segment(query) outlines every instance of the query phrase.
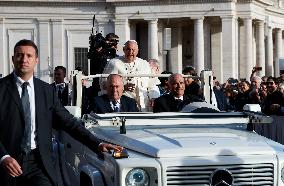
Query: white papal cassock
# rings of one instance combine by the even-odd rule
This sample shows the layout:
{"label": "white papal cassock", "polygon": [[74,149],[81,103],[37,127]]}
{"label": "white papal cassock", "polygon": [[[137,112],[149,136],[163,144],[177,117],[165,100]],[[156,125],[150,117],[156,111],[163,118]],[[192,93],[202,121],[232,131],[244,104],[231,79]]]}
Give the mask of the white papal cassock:
{"label": "white papal cassock", "polygon": [[[160,93],[157,84],[159,84],[159,82],[158,78],[140,77],[128,78],[124,77],[126,78],[123,78],[124,84],[131,83],[135,84],[135,91],[131,92],[129,91],[125,91],[124,94],[125,95],[132,98],[136,100],[139,107],[140,107],[141,111],[151,111],[151,108],[149,107],[150,103],[149,101],[156,98],[160,96]],[[126,63],[124,58],[122,55],[121,57],[115,58],[109,61],[104,70],[104,74],[152,74],[152,71],[150,66],[148,62],[147,61],[137,57],[134,61],[130,63]],[[106,80],[103,80],[102,84],[100,85],[104,85]],[[104,89],[103,87],[100,88]]]}

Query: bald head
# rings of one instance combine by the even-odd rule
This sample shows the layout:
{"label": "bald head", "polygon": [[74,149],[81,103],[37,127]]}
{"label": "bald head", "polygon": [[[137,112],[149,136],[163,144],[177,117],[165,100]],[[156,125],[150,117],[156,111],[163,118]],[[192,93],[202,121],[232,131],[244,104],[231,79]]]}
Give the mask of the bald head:
{"label": "bald head", "polygon": [[125,61],[129,63],[133,62],[135,60],[139,50],[138,47],[138,45],[136,41],[134,40],[128,40],[125,44],[123,48],[124,53]]}
{"label": "bald head", "polygon": [[121,76],[117,74],[112,74],[108,76],[107,81],[107,85],[106,83],[107,89],[107,94],[110,100],[114,100],[116,101],[120,99],[123,93],[124,88],[123,81]]}
{"label": "bald head", "polygon": [[176,97],[178,98],[184,95],[185,87],[184,79],[182,75],[180,74],[172,74],[168,79],[168,84],[170,92]]}

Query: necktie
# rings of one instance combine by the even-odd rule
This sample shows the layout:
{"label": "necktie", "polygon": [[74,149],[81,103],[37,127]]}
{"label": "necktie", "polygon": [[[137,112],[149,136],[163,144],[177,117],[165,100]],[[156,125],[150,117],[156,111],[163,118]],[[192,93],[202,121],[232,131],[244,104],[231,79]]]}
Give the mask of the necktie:
{"label": "necktie", "polygon": [[62,97],[62,93],[63,89],[64,89],[63,84],[59,84],[61,85],[58,85],[58,97],[61,101]]}
{"label": "necktie", "polygon": [[119,112],[119,106],[117,101],[112,101],[113,106],[114,110],[114,112]]}
{"label": "necktie", "polygon": [[183,106],[182,104],[183,100],[179,99],[176,99],[177,107],[178,110],[181,110]]}
{"label": "necktie", "polygon": [[183,103],[182,102],[182,100],[180,99],[176,99],[177,104]]}
{"label": "necktie", "polygon": [[26,153],[30,151],[31,149],[31,114],[30,107],[29,96],[27,88],[28,82],[24,82],[22,85],[22,94],[21,99],[23,108],[25,124],[24,133],[23,139],[21,145],[22,150]]}

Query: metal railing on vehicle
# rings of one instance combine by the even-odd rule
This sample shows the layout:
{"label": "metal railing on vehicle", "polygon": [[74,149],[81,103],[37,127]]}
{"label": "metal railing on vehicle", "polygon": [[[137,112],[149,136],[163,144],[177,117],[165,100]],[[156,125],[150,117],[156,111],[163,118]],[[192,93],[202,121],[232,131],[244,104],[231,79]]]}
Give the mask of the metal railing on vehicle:
{"label": "metal railing on vehicle", "polygon": [[[74,70],[76,71],[72,71],[71,76],[72,76],[70,84],[72,85],[72,93],[71,100],[72,98],[71,105],[74,106],[80,106],[81,108],[82,100],[82,89],[81,80],[84,79],[91,80],[94,78],[106,78],[111,74],[98,74],[94,75],[84,76],[81,71],[80,71]],[[212,71],[208,70],[203,70],[200,74],[200,76],[183,75],[186,79],[186,77],[195,79],[199,79],[201,83],[201,88],[203,92],[204,99],[206,102],[211,104],[212,102],[213,81],[213,75]],[[168,77],[172,74],[119,74],[123,77]],[[76,83],[79,82],[81,83]]]}

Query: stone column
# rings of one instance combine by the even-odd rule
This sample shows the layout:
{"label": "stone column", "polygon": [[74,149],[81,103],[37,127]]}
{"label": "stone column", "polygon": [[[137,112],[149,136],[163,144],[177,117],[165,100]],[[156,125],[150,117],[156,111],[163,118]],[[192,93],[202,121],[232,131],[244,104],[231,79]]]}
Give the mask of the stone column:
{"label": "stone column", "polygon": [[211,25],[208,23],[210,22],[204,22],[204,51],[204,68],[207,69],[212,69],[211,54],[211,52],[210,51],[212,46],[211,45],[211,27],[210,29]]}
{"label": "stone column", "polygon": [[212,70],[218,81],[222,82],[220,83],[224,82],[223,69],[223,67],[222,62],[223,64],[222,55],[222,25],[220,24],[214,24],[216,25],[212,25],[210,29],[211,31],[211,56],[212,66]]}
{"label": "stone column", "polygon": [[222,62],[223,72],[223,76],[224,80],[225,80],[231,77],[236,78],[238,78],[236,72],[235,74],[236,65],[236,61],[235,63],[236,57],[235,58],[236,52],[236,28],[235,30],[236,22],[236,18],[233,16],[229,16],[231,17],[222,17],[222,57],[223,61]]}
{"label": "stone column", "polygon": [[205,18],[199,18],[194,20],[194,65],[196,69],[197,74],[199,75],[202,70],[204,70],[204,36],[203,23],[203,19]]}
{"label": "stone column", "polygon": [[169,63],[170,63],[169,66],[170,71],[174,72],[175,73],[182,73],[182,57],[182,39],[183,35],[182,30],[182,24],[180,23],[178,23],[176,28],[172,28],[171,35],[173,36],[171,42],[173,47],[167,52],[170,52],[169,57],[170,58]]}
{"label": "stone column", "polygon": [[6,54],[4,37],[5,29],[5,25],[4,23],[5,19],[4,18],[0,18],[0,75],[2,75],[2,77],[3,77],[9,74],[8,69],[8,65],[9,61],[6,60]]}
{"label": "stone column", "polygon": [[[50,70],[49,66],[50,54],[50,42],[49,44],[50,38],[49,39],[50,33],[50,29],[49,20],[47,19],[38,19],[39,27],[39,43],[38,41],[39,49],[39,61],[38,66],[37,77],[44,81],[48,82],[49,84],[52,80],[50,78]],[[56,32],[55,36],[57,34]]]}
{"label": "stone column", "polygon": [[278,28],[276,30],[276,36],[275,40],[276,46],[276,54],[274,60],[274,70],[275,68],[274,75],[275,77],[279,77],[280,75],[279,59],[282,55],[282,29]]}
{"label": "stone column", "polygon": [[235,56],[235,68],[234,73],[235,71],[235,76],[238,77],[239,80],[239,73],[240,67],[239,65],[240,63],[239,56],[240,58],[239,53],[240,55],[239,46],[240,48],[239,43],[239,36],[240,38],[239,31],[239,23],[238,19],[236,19],[235,24],[235,49],[236,47]]}
{"label": "stone column", "polygon": [[266,69],[265,74],[267,76],[272,76],[274,75],[273,60],[273,45],[272,28],[270,27],[268,27],[267,40],[267,56],[265,71]]}
{"label": "stone column", "polygon": [[52,45],[52,53],[53,55],[51,60],[50,61],[50,62],[54,69],[55,66],[62,66],[66,67],[67,71],[68,72],[69,72],[74,69],[68,69],[68,61],[64,61],[63,56],[63,20],[59,19],[53,19],[51,20],[52,28]]}
{"label": "stone column", "polygon": [[262,67],[262,71],[259,71],[258,74],[261,77],[265,75],[265,47],[264,30],[264,22],[259,20],[259,21],[256,22],[256,44],[256,66]]}
{"label": "stone column", "polygon": [[244,71],[245,69],[245,78],[249,81],[250,79],[251,71],[253,67],[252,52],[252,19],[250,18],[244,18],[244,35],[246,44],[245,47],[244,52],[244,56],[246,67],[243,68]]}
{"label": "stone column", "polygon": [[148,58],[151,59],[158,59],[158,19],[153,19],[155,20],[149,20],[148,23]]}
{"label": "stone column", "polygon": [[130,27],[128,19],[117,19],[113,20],[115,21],[115,33],[118,34],[119,34],[119,40],[118,51],[118,55],[122,55],[124,54],[123,51],[123,46],[126,41],[130,39]]}

